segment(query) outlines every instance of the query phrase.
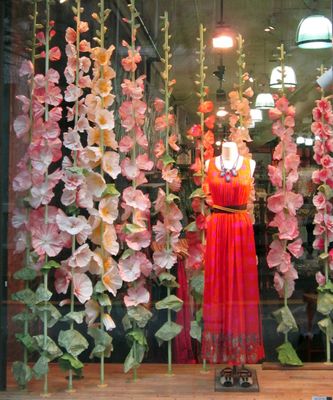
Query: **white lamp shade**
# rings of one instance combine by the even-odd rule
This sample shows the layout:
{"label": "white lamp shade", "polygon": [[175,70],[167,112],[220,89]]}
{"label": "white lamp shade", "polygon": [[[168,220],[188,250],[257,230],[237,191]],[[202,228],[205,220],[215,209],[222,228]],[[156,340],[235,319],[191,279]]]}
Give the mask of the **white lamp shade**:
{"label": "white lamp shade", "polygon": [[[283,88],[282,87],[282,70],[281,66],[278,66],[273,69],[271,74],[270,81],[270,87],[277,89]],[[289,87],[294,87],[297,85],[296,76],[294,71],[292,67],[286,66],[284,68],[284,87],[288,88]]]}
{"label": "white lamp shade", "polygon": [[275,105],[273,97],[271,93],[260,93],[259,95],[258,93],[255,103],[255,108],[258,109],[271,109],[275,107]]}
{"label": "white lamp shade", "polygon": [[216,113],[216,116],[220,118],[224,118],[227,114],[228,115],[229,112],[224,108],[226,107],[219,107],[219,108]]}
{"label": "white lamp shade", "polygon": [[297,30],[296,37],[296,45],[301,48],[306,49],[320,49],[332,47],[332,24],[330,20],[326,17],[322,15],[313,15],[303,19],[300,23]]}
{"label": "white lamp shade", "polygon": [[254,123],[259,122],[261,122],[263,118],[262,112],[261,109],[251,109],[250,112],[251,118]]}

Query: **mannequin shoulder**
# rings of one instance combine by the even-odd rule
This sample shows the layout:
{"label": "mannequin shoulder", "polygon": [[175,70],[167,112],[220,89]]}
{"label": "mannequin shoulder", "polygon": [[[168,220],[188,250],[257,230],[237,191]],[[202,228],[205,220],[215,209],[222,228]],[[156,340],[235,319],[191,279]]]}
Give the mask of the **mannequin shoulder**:
{"label": "mannequin shoulder", "polygon": [[252,159],[249,159],[251,174],[252,177],[254,175],[254,171],[256,166],[256,161]]}

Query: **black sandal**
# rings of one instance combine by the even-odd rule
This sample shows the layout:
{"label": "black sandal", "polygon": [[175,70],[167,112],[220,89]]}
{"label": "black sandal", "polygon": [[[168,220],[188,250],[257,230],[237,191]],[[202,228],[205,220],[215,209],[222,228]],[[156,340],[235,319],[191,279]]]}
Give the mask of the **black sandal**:
{"label": "black sandal", "polygon": [[229,367],[223,368],[220,373],[220,382],[222,386],[227,387],[231,387],[234,385],[234,381],[233,372],[232,368]]}
{"label": "black sandal", "polygon": [[239,383],[241,387],[247,388],[253,385],[253,382],[252,375],[251,371],[245,368],[242,368],[239,372]]}

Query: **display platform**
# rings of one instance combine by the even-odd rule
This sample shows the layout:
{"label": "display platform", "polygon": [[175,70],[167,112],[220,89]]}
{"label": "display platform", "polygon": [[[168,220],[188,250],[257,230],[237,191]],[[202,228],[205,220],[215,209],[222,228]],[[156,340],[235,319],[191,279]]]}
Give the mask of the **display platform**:
{"label": "display platform", "polygon": [[[107,388],[98,388],[99,364],[87,364],[84,369],[84,379],[74,382],[76,393],[65,393],[67,383],[66,374],[60,370],[57,364],[51,364],[49,388],[51,393],[50,399],[57,400],[103,400],[107,399],[126,400],[142,400],[161,399],[184,400],[208,400],[223,399],[232,400],[236,399],[249,400],[279,400],[286,397],[290,400],[311,400],[313,396],[332,396],[333,390],[333,371],[305,370],[284,371],[280,370],[262,370],[261,365],[251,366],[257,373],[258,382],[260,386],[260,393],[223,393],[214,391],[215,368],[221,368],[213,365],[207,373],[203,373],[201,365],[174,365],[174,376],[166,375],[167,366],[163,364],[143,364],[138,370],[138,380],[134,382],[131,374],[124,374],[122,364],[107,364],[105,373]],[[21,392],[16,389],[9,367],[8,374],[8,392],[0,392],[0,400],[33,400],[43,398],[40,396],[43,381],[32,381],[28,391]]]}

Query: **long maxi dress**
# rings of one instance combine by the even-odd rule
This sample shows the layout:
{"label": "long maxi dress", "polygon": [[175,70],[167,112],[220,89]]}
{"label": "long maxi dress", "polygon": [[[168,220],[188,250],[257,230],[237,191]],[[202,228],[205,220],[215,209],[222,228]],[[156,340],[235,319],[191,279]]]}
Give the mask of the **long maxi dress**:
{"label": "long maxi dress", "polygon": [[207,173],[207,180],[213,204],[217,207],[212,212],[208,220],[204,278],[204,300],[203,311],[204,329],[202,343],[202,357],[212,363],[225,363],[231,365],[254,364],[264,357],[264,352],[259,307],[259,296],[256,254],[253,227],[249,214],[245,211],[237,212],[228,212],[218,209],[218,207],[238,208],[244,208],[248,202],[252,183],[250,160],[245,157],[236,177],[231,176],[229,183],[215,164],[215,159],[211,159],[209,165]]}

